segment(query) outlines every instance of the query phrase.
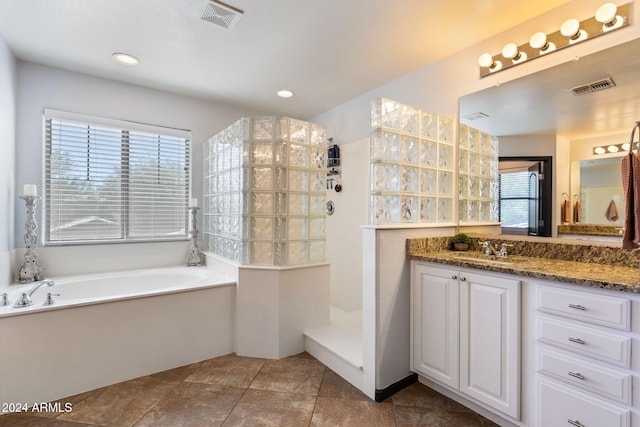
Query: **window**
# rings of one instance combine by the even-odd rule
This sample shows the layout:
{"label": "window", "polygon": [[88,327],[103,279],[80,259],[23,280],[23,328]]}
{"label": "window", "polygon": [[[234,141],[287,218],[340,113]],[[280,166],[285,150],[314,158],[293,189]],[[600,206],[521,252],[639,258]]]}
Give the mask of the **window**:
{"label": "window", "polygon": [[529,225],[529,195],[528,176],[529,174],[527,170],[518,172],[504,173],[499,174],[499,203],[500,221],[503,223],[501,227],[514,228],[521,228],[528,229]]}
{"label": "window", "polygon": [[186,131],[115,120],[90,117],[52,110],[45,110],[45,243],[104,242],[167,240],[182,240],[188,237],[188,215],[187,210],[190,176],[190,133]]}

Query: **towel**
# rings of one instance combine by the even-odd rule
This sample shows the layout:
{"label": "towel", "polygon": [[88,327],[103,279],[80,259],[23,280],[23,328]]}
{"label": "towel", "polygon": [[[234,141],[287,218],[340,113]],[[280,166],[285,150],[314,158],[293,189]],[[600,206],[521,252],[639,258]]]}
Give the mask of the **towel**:
{"label": "towel", "polygon": [[581,219],[581,204],[580,200],[576,200],[574,207],[573,216],[573,222],[576,223],[580,223]]}
{"label": "towel", "polygon": [[561,221],[566,223],[570,223],[571,221],[571,208],[570,201],[567,199],[563,201],[561,209]]}
{"label": "towel", "polygon": [[613,222],[618,221],[619,217],[616,205],[613,199],[611,201],[605,213],[605,217],[610,221]]}
{"label": "towel", "polygon": [[630,153],[622,158],[621,166],[622,184],[626,205],[622,249],[629,250],[640,247],[640,161],[635,153]]}

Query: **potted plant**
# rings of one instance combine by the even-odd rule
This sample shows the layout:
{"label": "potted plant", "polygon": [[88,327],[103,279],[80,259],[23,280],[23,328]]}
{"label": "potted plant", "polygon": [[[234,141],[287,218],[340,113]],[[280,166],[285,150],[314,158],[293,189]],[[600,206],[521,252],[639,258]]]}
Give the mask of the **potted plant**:
{"label": "potted plant", "polygon": [[468,250],[470,246],[471,240],[468,235],[467,235],[463,233],[456,233],[451,239],[454,249],[455,249],[459,251],[464,251]]}

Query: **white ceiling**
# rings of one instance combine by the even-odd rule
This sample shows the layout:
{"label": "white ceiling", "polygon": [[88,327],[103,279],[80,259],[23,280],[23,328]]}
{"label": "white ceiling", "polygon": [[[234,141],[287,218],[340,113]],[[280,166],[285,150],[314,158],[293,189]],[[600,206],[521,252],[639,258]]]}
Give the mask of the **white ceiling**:
{"label": "white ceiling", "polygon": [[[567,2],[563,0],[356,0],[227,0],[228,4],[245,12],[233,30],[227,30],[200,19],[208,0],[2,0],[0,4],[0,33],[18,58],[43,64],[126,82],[247,107],[268,114],[284,114],[302,118],[310,118],[378,86],[477,43]],[[115,52],[128,52],[142,60],[136,68],[116,64],[110,56]],[[275,92],[284,88],[292,90],[297,94],[289,100],[277,98]]]}

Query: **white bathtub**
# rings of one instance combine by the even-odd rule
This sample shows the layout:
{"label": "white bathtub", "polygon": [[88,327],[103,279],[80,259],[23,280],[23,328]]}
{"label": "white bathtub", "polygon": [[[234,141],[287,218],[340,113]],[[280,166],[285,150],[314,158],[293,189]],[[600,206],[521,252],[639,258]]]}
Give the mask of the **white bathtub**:
{"label": "white bathtub", "polygon": [[[10,306],[0,307],[0,395],[0,402],[46,402],[118,382],[229,353],[234,352],[235,283],[237,279],[229,270],[206,267],[174,267],[68,277],[54,277],[55,286],[43,286],[33,294],[34,306],[14,309],[13,305],[20,294],[34,285],[13,285],[0,290],[9,294]],[[47,292],[59,293],[53,305],[43,306]]]}

